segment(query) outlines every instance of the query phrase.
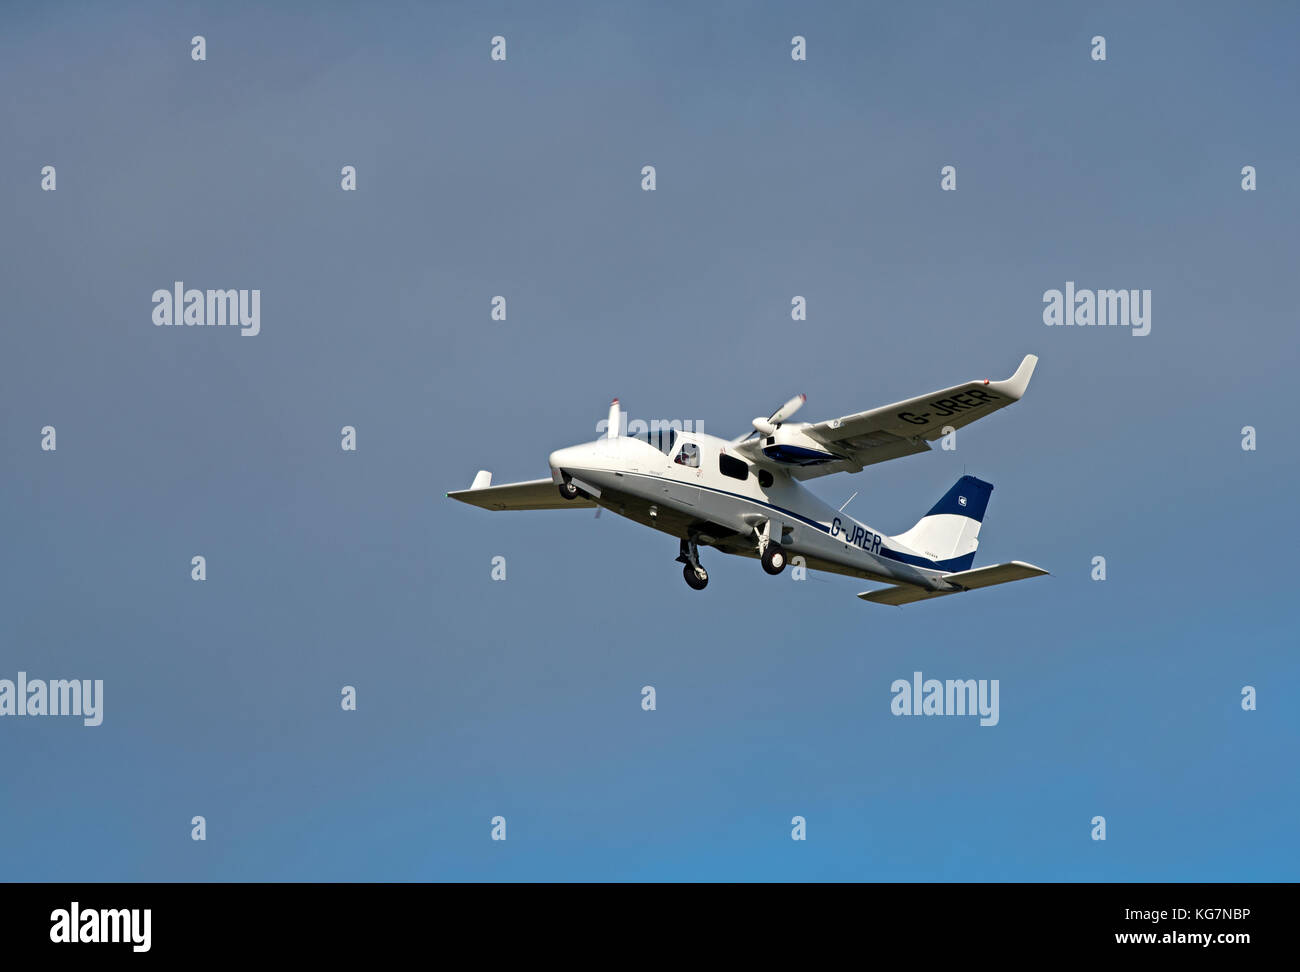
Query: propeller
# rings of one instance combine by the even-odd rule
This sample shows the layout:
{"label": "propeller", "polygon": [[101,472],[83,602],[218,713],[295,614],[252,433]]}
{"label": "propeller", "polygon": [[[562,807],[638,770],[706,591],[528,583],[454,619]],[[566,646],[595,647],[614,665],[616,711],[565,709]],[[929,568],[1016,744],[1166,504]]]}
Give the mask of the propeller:
{"label": "propeller", "polygon": [[620,403],[618,398],[614,398],[610,404],[607,427],[607,438],[612,439],[620,437],[621,428]]}
{"label": "propeller", "polygon": [[806,402],[806,395],[800,393],[789,400],[766,419],[757,416],[752,423],[755,431],[744,437],[747,439],[756,434],[764,436],[772,435],[779,426],[791,417]]}

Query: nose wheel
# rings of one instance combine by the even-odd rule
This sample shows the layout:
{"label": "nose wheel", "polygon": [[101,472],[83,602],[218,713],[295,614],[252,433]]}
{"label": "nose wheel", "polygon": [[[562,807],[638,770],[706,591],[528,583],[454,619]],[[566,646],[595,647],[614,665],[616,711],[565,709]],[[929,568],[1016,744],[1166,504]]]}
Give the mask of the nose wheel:
{"label": "nose wheel", "polygon": [[561,497],[566,500],[575,500],[580,494],[580,489],[570,481],[566,480],[558,485],[558,490]]}

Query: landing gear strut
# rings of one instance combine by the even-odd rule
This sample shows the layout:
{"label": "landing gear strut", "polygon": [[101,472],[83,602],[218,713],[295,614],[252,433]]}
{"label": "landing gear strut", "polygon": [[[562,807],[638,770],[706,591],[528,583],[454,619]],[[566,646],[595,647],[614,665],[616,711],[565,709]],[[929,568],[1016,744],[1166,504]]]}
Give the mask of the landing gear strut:
{"label": "landing gear strut", "polygon": [[681,540],[679,556],[676,561],[684,563],[683,575],[688,586],[695,590],[702,590],[708,585],[708,572],[701,566],[699,561],[696,541],[694,537],[690,537]]}

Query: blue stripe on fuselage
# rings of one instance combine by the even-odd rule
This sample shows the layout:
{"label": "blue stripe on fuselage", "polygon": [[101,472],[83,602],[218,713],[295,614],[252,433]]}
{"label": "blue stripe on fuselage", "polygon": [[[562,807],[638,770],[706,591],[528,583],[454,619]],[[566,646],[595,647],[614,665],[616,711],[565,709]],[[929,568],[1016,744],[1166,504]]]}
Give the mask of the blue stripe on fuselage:
{"label": "blue stripe on fuselage", "polygon": [[882,546],[880,555],[906,564],[949,572],[956,572],[969,570],[973,564],[974,552],[959,557],[941,561],[937,561],[919,556],[902,553]]}
{"label": "blue stripe on fuselage", "polygon": [[[700,483],[699,488],[750,502],[779,512],[811,526],[834,538],[840,538],[869,554],[911,566],[947,572],[968,570],[973,562],[974,553],[945,561],[937,561],[892,550],[884,545],[884,538],[855,521],[847,530],[837,531],[828,526],[803,515],[766,501]],[[663,482],[676,482],[665,478],[632,473],[627,475]],[[879,544],[872,542],[870,546],[861,545],[868,536],[878,538]],[[850,534],[857,537],[857,543],[849,539]],[[838,523],[838,518],[833,518],[832,525]]]}

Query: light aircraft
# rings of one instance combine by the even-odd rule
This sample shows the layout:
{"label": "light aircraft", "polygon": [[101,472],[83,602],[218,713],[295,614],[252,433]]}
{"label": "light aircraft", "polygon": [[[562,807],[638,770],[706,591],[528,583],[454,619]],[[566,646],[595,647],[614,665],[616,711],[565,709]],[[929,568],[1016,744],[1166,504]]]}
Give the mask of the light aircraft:
{"label": "light aircraft", "polygon": [[490,471],[479,471],[469,489],[447,493],[448,497],[489,510],[530,510],[601,507],[678,538],[685,582],[694,590],[703,590],[709,579],[698,554],[701,546],[760,560],[767,574],[779,575],[792,557],[802,557],[807,567],[891,585],[857,595],[874,603],[898,605],[1046,574],[1046,570],[1018,561],[971,569],[992,484],[964,475],[909,531],[890,537],[820,501],[801,482],[836,472],[858,472],[868,465],[930,450],[929,442],[1021,399],[1038,359],[1028,354],[1011,377],[1002,381],[976,380],[879,408],[821,422],[792,424],[789,420],[807,398],[799,394],[767,418],[754,418],[752,432],[733,440],[670,428],[626,436],[618,398],[611,402],[607,435],[593,442],[559,449],[549,454],[550,478],[493,486]]}

